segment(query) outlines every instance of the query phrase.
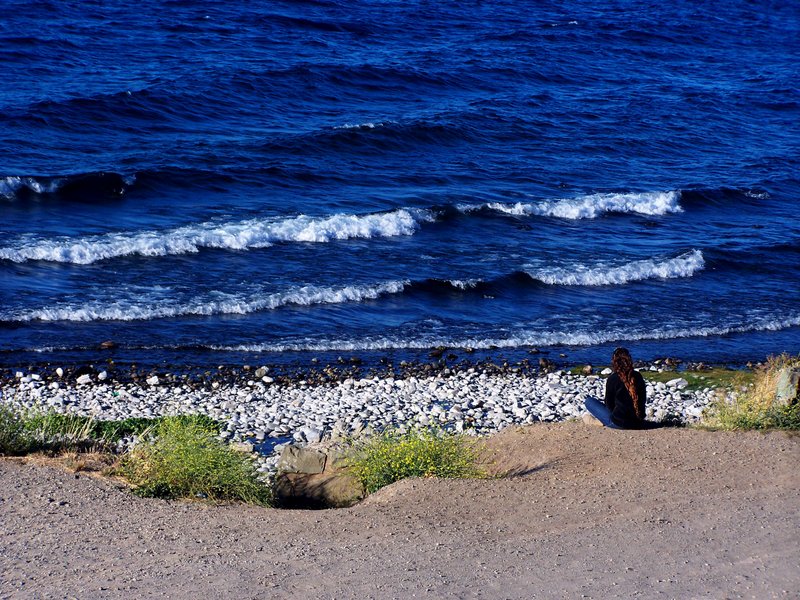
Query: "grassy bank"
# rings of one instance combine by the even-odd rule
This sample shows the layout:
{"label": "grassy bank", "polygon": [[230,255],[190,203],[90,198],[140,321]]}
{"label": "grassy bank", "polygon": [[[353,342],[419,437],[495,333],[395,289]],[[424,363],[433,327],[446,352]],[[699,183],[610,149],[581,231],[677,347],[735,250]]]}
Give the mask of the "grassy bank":
{"label": "grassy bank", "polygon": [[[127,480],[138,495],[165,498],[200,498],[218,501],[237,501],[269,505],[272,499],[272,488],[261,481],[252,456],[239,452],[218,439],[221,424],[206,416],[197,414],[152,418],[134,418],[116,421],[97,420],[87,417],[49,412],[22,413],[0,405],[0,455],[17,456],[38,453],[65,456],[65,464],[75,465],[76,471],[89,462],[80,458],[80,454],[93,454],[105,473],[118,475]],[[116,456],[116,443],[127,437],[138,437],[140,441],[129,451]]]}
{"label": "grassy bank", "polygon": [[348,462],[350,471],[360,482],[368,494],[399,480],[416,477],[463,478],[481,478],[487,475],[481,467],[481,445],[473,438],[436,429],[411,429],[404,433],[391,429],[353,443]]}
{"label": "grassy bank", "polygon": [[776,357],[770,357],[766,364],[754,370],[749,378],[742,377],[733,380],[730,391],[720,390],[718,399],[708,408],[704,416],[703,424],[708,427],[727,430],[778,429],[800,430],[800,403],[796,401],[783,404],[776,401],[779,375],[786,368],[800,368],[800,356],[795,357],[784,354]]}

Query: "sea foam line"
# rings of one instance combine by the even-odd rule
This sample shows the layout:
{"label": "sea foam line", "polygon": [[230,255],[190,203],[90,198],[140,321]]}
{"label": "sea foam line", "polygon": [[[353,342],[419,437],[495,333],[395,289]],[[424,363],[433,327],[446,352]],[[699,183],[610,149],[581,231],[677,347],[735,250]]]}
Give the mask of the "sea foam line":
{"label": "sea foam line", "polygon": [[680,191],[667,191],[665,192],[616,193],[595,194],[560,200],[509,204],[494,202],[477,205],[459,205],[461,212],[471,212],[483,209],[488,209],[507,214],[521,216],[546,216],[573,220],[586,219],[593,219],[608,213],[632,213],[655,216],[682,212],[683,208],[679,205]]}
{"label": "sea foam line", "polygon": [[81,305],[60,305],[14,312],[0,313],[0,321],[11,322],[52,321],[87,322],[100,321],[126,321],[149,320],[185,316],[200,316],[234,314],[243,315],[266,310],[271,310],[290,305],[303,306],[357,302],[376,299],[384,295],[400,293],[409,285],[409,281],[390,281],[374,285],[334,287],[305,286],[282,292],[268,294],[254,293],[248,296],[217,292],[211,297],[183,303],[165,302],[96,301]]}
{"label": "sea foam line", "polygon": [[582,286],[594,286],[617,285],[625,284],[629,282],[659,278],[664,279],[690,277],[696,272],[703,269],[705,265],[704,257],[700,250],[693,250],[674,258],[662,261],[658,261],[651,259],[634,261],[620,266],[612,266],[600,265],[596,266],[576,265],[567,268],[563,267],[546,268],[532,271],[526,271],[531,277],[549,285]]}
{"label": "sea foam line", "polygon": [[161,231],[144,231],[132,233],[112,233],[82,238],[66,238],[38,240],[21,246],[0,248],[0,258],[19,263],[34,260],[79,264],[88,264],[117,257],[133,255],[156,256],[196,253],[202,248],[214,248],[236,250],[267,247],[280,242],[308,242],[319,243],[339,240],[413,235],[421,223],[436,220],[430,211],[414,209],[399,209],[395,211],[363,215],[341,214],[324,217],[300,216],[282,220],[254,219],[229,223],[205,223]]}
{"label": "sea foam line", "polygon": [[437,347],[466,348],[481,350],[499,348],[566,346],[591,346],[614,342],[625,342],[719,336],[758,331],[776,331],[800,326],[800,315],[786,318],[770,318],[760,319],[744,325],[727,325],[686,328],[605,330],[588,332],[537,331],[521,332],[506,338],[459,338],[428,337],[415,339],[388,338],[367,338],[359,340],[320,341],[312,340],[272,344],[213,345],[207,347],[212,350],[244,352],[300,352],[379,351],[405,349],[423,350]]}

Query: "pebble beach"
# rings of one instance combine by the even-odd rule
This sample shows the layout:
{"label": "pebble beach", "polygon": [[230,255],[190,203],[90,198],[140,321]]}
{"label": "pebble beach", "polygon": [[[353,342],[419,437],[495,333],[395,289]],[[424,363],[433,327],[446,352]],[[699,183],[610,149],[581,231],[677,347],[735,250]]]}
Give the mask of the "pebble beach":
{"label": "pebble beach", "polygon": [[[221,435],[226,441],[252,444],[263,473],[274,473],[281,449],[288,443],[313,444],[358,435],[370,430],[433,426],[474,435],[488,435],[513,425],[581,419],[586,413],[583,404],[586,397],[602,398],[607,368],[588,375],[562,370],[544,370],[521,366],[479,365],[434,370],[429,368],[408,369],[396,376],[359,374],[359,370],[342,371],[326,380],[317,373],[282,377],[265,366],[231,370],[213,380],[194,380],[187,376],[150,374],[133,379],[109,375],[108,371],[66,372],[59,368],[38,373],[21,370],[6,372],[0,385],[2,402],[25,410],[50,410],[112,420],[193,413],[202,413],[225,424]],[[714,388],[687,389],[687,382],[677,371],[674,378],[665,382],[647,382],[647,415],[648,420],[691,423],[699,419],[704,408],[717,396]],[[125,450],[135,439],[122,439],[119,450]],[[648,365],[639,370],[663,371],[663,367]]]}

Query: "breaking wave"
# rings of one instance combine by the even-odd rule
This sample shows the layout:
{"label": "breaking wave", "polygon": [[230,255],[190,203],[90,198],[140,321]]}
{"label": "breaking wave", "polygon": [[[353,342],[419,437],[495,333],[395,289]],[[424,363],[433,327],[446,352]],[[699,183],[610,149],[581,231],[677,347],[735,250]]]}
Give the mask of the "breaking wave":
{"label": "breaking wave", "polygon": [[163,302],[96,301],[85,305],[64,305],[0,314],[0,321],[11,322],[50,321],[90,322],[97,321],[129,321],[148,320],[184,316],[233,315],[243,315],[266,310],[272,310],[289,305],[302,306],[356,302],[376,299],[383,295],[401,293],[409,282],[392,281],[370,286],[321,287],[305,286],[283,292],[264,295],[257,293],[246,296],[217,292],[210,298],[183,303]]}
{"label": "breaking wave", "polygon": [[111,172],[90,172],[64,176],[53,177],[7,176],[0,179],[0,198],[7,200],[14,200],[32,197],[54,196],[61,200],[77,202],[94,202],[110,198],[116,198],[123,195],[136,179],[134,175],[126,176]]}
{"label": "breaking wave", "polygon": [[659,262],[651,259],[634,261],[617,267],[576,265],[568,268],[562,267],[546,268],[534,271],[526,271],[531,277],[549,285],[590,286],[621,285],[630,282],[658,278],[664,279],[690,277],[696,272],[703,269],[705,265],[703,254],[698,250],[693,250],[677,257]]}
{"label": "breaking wave", "polygon": [[[111,233],[77,238],[68,237],[27,241],[16,247],[0,247],[0,259],[16,262],[39,261],[80,264],[89,264],[118,257],[136,255],[149,257],[196,253],[203,248],[238,250],[267,247],[277,243],[294,242],[309,242],[316,243],[358,238],[364,239],[413,235],[422,223],[431,222],[447,216],[448,209],[432,209],[402,208],[387,212],[368,214],[338,214],[318,217],[300,216],[282,219],[254,219],[225,223],[206,222],[165,230]],[[459,205],[456,210],[463,214],[484,210],[518,215],[551,216],[572,219],[590,219],[609,212],[628,212],[653,215],[681,212],[679,191],[623,194],[598,194],[563,200],[513,205],[494,203],[479,205]],[[7,177],[0,182],[0,193],[18,194],[22,187],[36,193],[63,192],[77,186],[77,190],[101,189],[109,193],[120,193],[133,181],[118,175],[95,174],[90,178],[71,179],[66,183],[55,180]]]}
{"label": "breaking wave", "polygon": [[19,193],[29,193],[38,194],[51,193],[58,189],[60,180],[56,179],[48,180],[42,180],[32,177],[28,177],[9,176],[0,179],[0,197],[8,199],[15,199]]}
{"label": "breaking wave", "polygon": [[267,247],[280,242],[305,242],[316,243],[357,238],[370,238],[412,235],[422,222],[435,220],[430,211],[411,209],[400,209],[392,212],[361,215],[341,214],[325,217],[300,216],[282,220],[253,219],[237,222],[216,224],[210,222],[162,231],[145,231],[133,233],[113,233],[82,238],[66,238],[36,241],[17,248],[0,248],[0,258],[19,263],[34,260],[79,264],[89,264],[108,259],[130,255],[161,256],[199,252],[201,248],[214,248],[236,250]]}
{"label": "breaking wave", "polygon": [[632,213],[655,216],[683,212],[679,202],[681,195],[679,191],[668,191],[666,192],[617,193],[593,194],[563,200],[508,204],[495,202],[478,205],[462,205],[458,208],[465,213],[481,210],[489,210],[516,216],[544,216],[575,220],[582,219],[593,219],[608,213]]}

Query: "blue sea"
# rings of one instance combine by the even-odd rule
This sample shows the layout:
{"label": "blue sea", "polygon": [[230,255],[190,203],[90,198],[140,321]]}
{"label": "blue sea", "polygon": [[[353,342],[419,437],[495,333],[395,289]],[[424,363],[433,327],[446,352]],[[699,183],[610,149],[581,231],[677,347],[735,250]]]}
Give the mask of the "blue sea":
{"label": "blue sea", "polygon": [[524,357],[537,350],[574,361],[605,360],[616,345],[628,345],[637,359],[676,356],[715,362],[742,362],[800,348],[800,9],[795,1],[668,2],[571,0],[534,2],[327,0],[234,2],[220,0],[56,1],[3,0],[0,39],[0,363],[118,361],[199,365],[302,362],[341,356],[418,358],[443,345],[457,356]]}

